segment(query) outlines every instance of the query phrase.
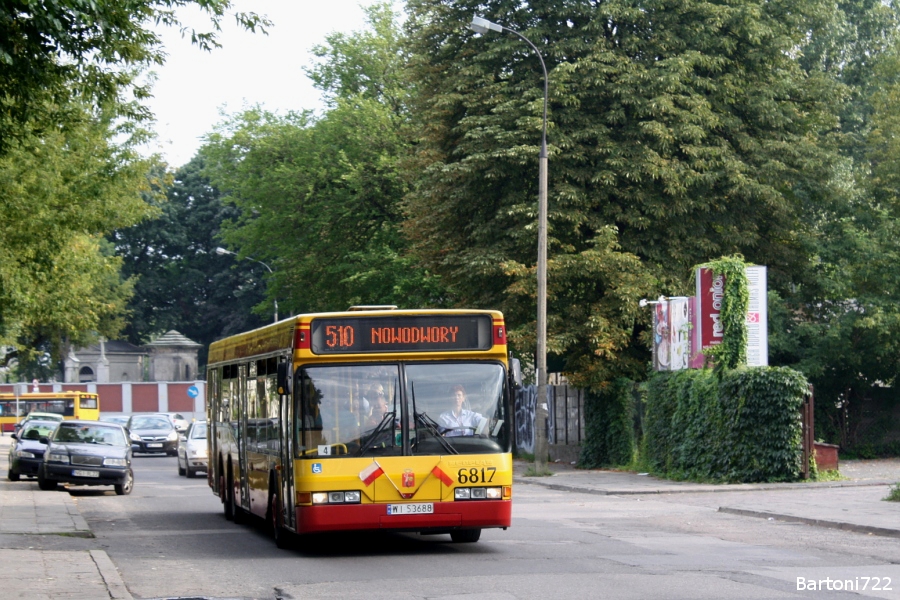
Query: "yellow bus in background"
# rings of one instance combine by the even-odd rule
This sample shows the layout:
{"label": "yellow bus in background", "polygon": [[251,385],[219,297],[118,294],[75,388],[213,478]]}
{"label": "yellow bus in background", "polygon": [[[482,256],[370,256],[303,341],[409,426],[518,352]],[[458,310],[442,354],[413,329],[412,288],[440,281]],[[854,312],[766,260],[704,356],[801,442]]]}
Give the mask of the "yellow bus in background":
{"label": "yellow bus in background", "polygon": [[16,424],[32,412],[52,413],[61,415],[66,419],[75,419],[98,420],[100,411],[98,394],[75,391],[62,391],[60,392],[40,392],[19,394],[18,399],[14,393],[0,393],[0,426],[3,432],[12,432]]}
{"label": "yellow bus in background", "polygon": [[512,468],[512,389],[504,319],[500,312],[479,310],[397,310],[393,307],[362,307],[344,312],[301,315],[212,343],[209,352],[207,383],[209,484],[224,506],[225,517],[239,522],[251,514],[266,520],[279,548],[296,534],[345,530],[387,530],[449,535],[456,542],[477,542],[483,528],[506,528],[511,524]]}

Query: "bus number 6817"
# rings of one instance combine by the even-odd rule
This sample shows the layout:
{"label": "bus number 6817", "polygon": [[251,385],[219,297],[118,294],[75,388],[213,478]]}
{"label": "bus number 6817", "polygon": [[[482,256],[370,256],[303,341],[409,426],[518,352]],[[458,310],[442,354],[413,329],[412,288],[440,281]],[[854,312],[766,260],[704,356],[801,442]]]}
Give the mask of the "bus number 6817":
{"label": "bus number 6817", "polygon": [[458,483],[463,484],[467,484],[488,483],[492,482],[494,475],[496,471],[496,467],[478,468],[472,467],[470,468],[463,468],[459,469],[457,476]]}

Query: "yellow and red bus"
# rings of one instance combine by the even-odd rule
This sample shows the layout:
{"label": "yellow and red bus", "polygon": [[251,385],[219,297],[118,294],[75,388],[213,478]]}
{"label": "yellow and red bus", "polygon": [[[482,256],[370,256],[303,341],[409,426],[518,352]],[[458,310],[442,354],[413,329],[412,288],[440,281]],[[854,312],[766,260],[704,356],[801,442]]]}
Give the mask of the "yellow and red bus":
{"label": "yellow and red bus", "polygon": [[394,307],[362,307],[344,312],[299,315],[210,345],[207,383],[209,485],[223,503],[225,516],[239,523],[250,514],[266,519],[279,548],[297,533],[374,530],[448,534],[456,542],[477,542],[483,528],[507,528],[511,524],[512,466],[512,388],[504,320],[501,312],[478,310],[398,310]]}
{"label": "yellow and red bus", "polygon": [[12,393],[0,393],[0,426],[3,432],[13,431],[15,425],[30,413],[35,412],[51,413],[61,415],[66,419],[77,419],[98,420],[100,412],[98,394],[76,391],[62,391],[60,392],[46,392],[24,393],[17,396]]}

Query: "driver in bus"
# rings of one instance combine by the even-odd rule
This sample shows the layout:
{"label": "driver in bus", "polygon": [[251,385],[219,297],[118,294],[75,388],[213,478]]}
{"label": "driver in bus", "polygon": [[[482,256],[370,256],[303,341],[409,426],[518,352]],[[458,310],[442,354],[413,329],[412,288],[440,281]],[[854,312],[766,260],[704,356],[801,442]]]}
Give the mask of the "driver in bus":
{"label": "driver in bus", "polygon": [[445,437],[472,436],[483,419],[482,415],[466,408],[468,402],[464,387],[460,385],[456,385],[451,388],[451,409],[442,413],[438,420],[442,428],[442,432]]}
{"label": "driver in bus", "polygon": [[384,418],[385,415],[388,411],[388,405],[383,392],[381,392],[380,395],[376,395],[372,408],[371,414],[367,421],[367,427],[374,427],[380,424]]}

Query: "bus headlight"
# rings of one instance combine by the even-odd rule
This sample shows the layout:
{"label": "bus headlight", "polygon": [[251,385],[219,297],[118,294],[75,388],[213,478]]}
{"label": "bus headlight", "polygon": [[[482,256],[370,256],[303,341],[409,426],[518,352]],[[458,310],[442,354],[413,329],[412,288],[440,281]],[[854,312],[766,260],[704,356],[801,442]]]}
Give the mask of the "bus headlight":
{"label": "bus headlight", "polygon": [[471,488],[456,488],[454,491],[454,500],[498,500],[502,498],[502,488],[498,487],[473,487]]}
{"label": "bus headlight", "polygon": [[328,492],[312,492],[312,504],[337,504],[360,503],[361,499],[361,495],[360,491],[332,491]]}

